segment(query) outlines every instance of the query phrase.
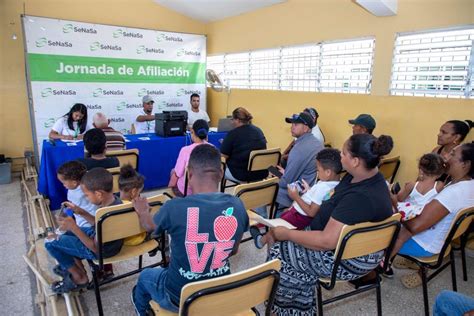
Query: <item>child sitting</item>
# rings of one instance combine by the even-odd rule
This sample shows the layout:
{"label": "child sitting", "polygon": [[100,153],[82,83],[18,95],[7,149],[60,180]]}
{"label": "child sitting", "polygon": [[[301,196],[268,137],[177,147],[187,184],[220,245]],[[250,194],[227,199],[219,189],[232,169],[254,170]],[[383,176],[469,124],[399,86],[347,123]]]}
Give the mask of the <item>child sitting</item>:
{"label": "child sitting", "polygon": [[[323,201],[328,200],[331,196],[333,190],[339,182],[342,169],[340,151],[336,149],[328,148],[320,151],[316,157],[316,164],[319,181],[310,188],[307,183],[303,180],[305,188],[301,197],[295,185],[288,185],[288,196],[294,201],[291,207],[282,214],[281,218],[285,220],[294,226],[299,230],[302,230],[311,223],[312,219],[318,212]],[[261,234],[259,230],[256,226],[250,226],[250,232],[258,249],[260,249],[268,242],[271,236]]]}
{"label": "child sitting", "polygon": [[90,227],[95,225],[95,213],[97,209],[97,206],[89,202],[86,198],[80,186],[82,177],[86,174],[87,170],[85,165],[77,161],[69,161],[60,166],[57,172],[57,176],[60,181],[68,191],[67,196],[68,201],[63,203],[67,207],[71,209],[74,213],[77,226],[82,227]]}
{"label": "child sitting", "polygon": [[[140,195],[141,191],[143,190],[144,184],[144,178],[141,174],[137,173],[135,169],[129,164],[128,164],[121,167],[118,181],[118,185],[120,192],[120,197],[123,202],[128,202],[136,200]],[[133,236],[129,237],[124,240],[124,245],[131,246],[139,245],[145,240],[146,236],[146,232],[144,232]]]}
{"label": "child sitting", "polygon": [[[85,270],[80,260],[74,259],[97,259],[97,244],[94,227],[79,227],[72,217],[58,217],[59,230],[70,232],[66,234],[61,235],[49,242],[45,243],[45,247],[50,255],[57,260],[62,270],[67,270],[69,273],[64,276],[62,281],[54,282],[51,289],[56,293],[61,294],[74,290],[78,290],[87,287],[88,283],[88,278]],[[102,168],[94,168],[86,173],[83,177],[81,183],[81,187],[87,199],[92,203],[100,207],[104,207],[121,204],[121,200],[113,195],[113,177],[108,171]],[[103,254],[105,258],[116,255],[121,249],[123,244],[123,240],[110,241],[103,245]]]}
{"label": "child sitting", "polygon": [[407,221],[419,215],[422,211],[425,205],[431,201],[442,189],[444,186],[444,182],[436,180],[445,172],[445,163],[440,155],[433,153],[428,153],[421,157],[418,165],[419,171],[418,177],[416,183],[410,182],[405,184],[404,188],[396,195],[392,194],[392,202],[396,210],[402,214],[402,221]]}

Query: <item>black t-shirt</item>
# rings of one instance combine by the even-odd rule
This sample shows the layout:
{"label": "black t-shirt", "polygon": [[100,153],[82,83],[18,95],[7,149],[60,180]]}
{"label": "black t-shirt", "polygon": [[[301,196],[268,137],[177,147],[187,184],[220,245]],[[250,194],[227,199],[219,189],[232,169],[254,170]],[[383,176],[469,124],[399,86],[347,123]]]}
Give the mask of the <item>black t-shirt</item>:
{"label": "black t-shirt", "polygon": [[374,176],[370,178],[357,183],[351,183],[353,177],[348,173],[335,188],[333,196],[329,200],[323,201],[319,211],[313,219],[311,225],[311,230],[323,230],[331,217],[340,222],[349,225],[365,222],[378,222],[390,217],[393,213],[388,187],[384,178],[380,172]]}
{"label": "black t-shirt", "polygon": [[115,157],[107,157],[104,159],[99,159],[101,160],[90,158],[81,158],[77,160],[82,163],[86,166],[87,170],[90,170],[97,167],[101,167],[107,169],[112,168],[119,167],[119,160]]}
{"label": "black t-shirt", "polygon": [[[124,241],[124,239],[120,239],[112,241],[108,242],[104,242],[102,252],[104,258],[108,258],[114,256],[119,253],[123,245]],[[122,204],[122,200],[116,196],[115,196],[113,201],[109,206],[119,205]]]}
{"label": "black t-shirt", "polygon": [[227,166],[234,177],[239,180],[244,181],[252,181],[264,179],[268,176],[268,170],[249,172],[247,171],[250,152],[254,150],[266,149],[266,144],[267,142],[261,129],[251,124],[243,125],[232,130],[227,134],[220,148],[221,153],[228,156],[227,162]]}

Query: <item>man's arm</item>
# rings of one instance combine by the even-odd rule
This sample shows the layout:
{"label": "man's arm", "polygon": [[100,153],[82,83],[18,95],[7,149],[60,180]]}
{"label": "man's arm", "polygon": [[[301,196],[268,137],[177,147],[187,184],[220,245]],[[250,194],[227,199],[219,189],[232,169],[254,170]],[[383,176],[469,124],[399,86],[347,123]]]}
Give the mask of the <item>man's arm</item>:
{"label": "man's arm", "polygon": [[95,217],[83,209],[71,202],[68,201],[63,203],[69,208],[72,209],[74,213],[81,216],[89,223],[94,226],[95,224]]}
{"label": "man's arm", "polygon": [[138,117],[137,115],[136,121],[138,122],[142,122],[151,121],[155,120],[155,115],[139,115]]}

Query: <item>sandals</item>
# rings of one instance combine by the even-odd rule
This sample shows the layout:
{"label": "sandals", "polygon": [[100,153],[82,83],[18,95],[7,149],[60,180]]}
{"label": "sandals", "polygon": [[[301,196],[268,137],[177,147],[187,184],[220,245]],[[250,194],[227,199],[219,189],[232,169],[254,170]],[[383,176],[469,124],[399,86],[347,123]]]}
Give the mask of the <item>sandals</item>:
{"label": "sandals", "polygon": [[257,226],[250,226],[249,231],[254,241],[254,243],[257,249],[261,249],[265,246],[261,243],[261,239],[263,235]]}
{"label": "sandals", "polygon": [[418,270],[419,268],[417,264],[405,258],[398,256],[393,260],[392,266],[398,269],[409,269]]}
{"label": "sandals", "polygon": [[75,284],[70,277],[65,277],[62,281],[58,281],[54,282],[53,283],[51,287],[52,291],[57,294],[61,294],[68,293],[72,291],[79,291],[79,290],[87,288],[89,282],[87,282],[83,284]]}
{"label": "sandals", "polygon": [[402,276],[401,281],[404,286],[409,289],[415,288],[421,285],[422,284],[422,280],[421,277],[418,272],[415,272]]}

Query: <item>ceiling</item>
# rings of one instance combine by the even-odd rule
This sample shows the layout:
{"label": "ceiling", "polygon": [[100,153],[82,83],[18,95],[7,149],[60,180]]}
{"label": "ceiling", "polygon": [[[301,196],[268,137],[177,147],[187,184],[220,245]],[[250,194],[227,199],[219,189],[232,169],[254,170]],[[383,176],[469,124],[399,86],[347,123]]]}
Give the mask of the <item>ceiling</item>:
{"label": "ceiling", "polygon": [[204,22],[213,22],[259,9],[288,1],[286,0],[191,0],[153,0],[159,5],[180,13],[191,18]]}

